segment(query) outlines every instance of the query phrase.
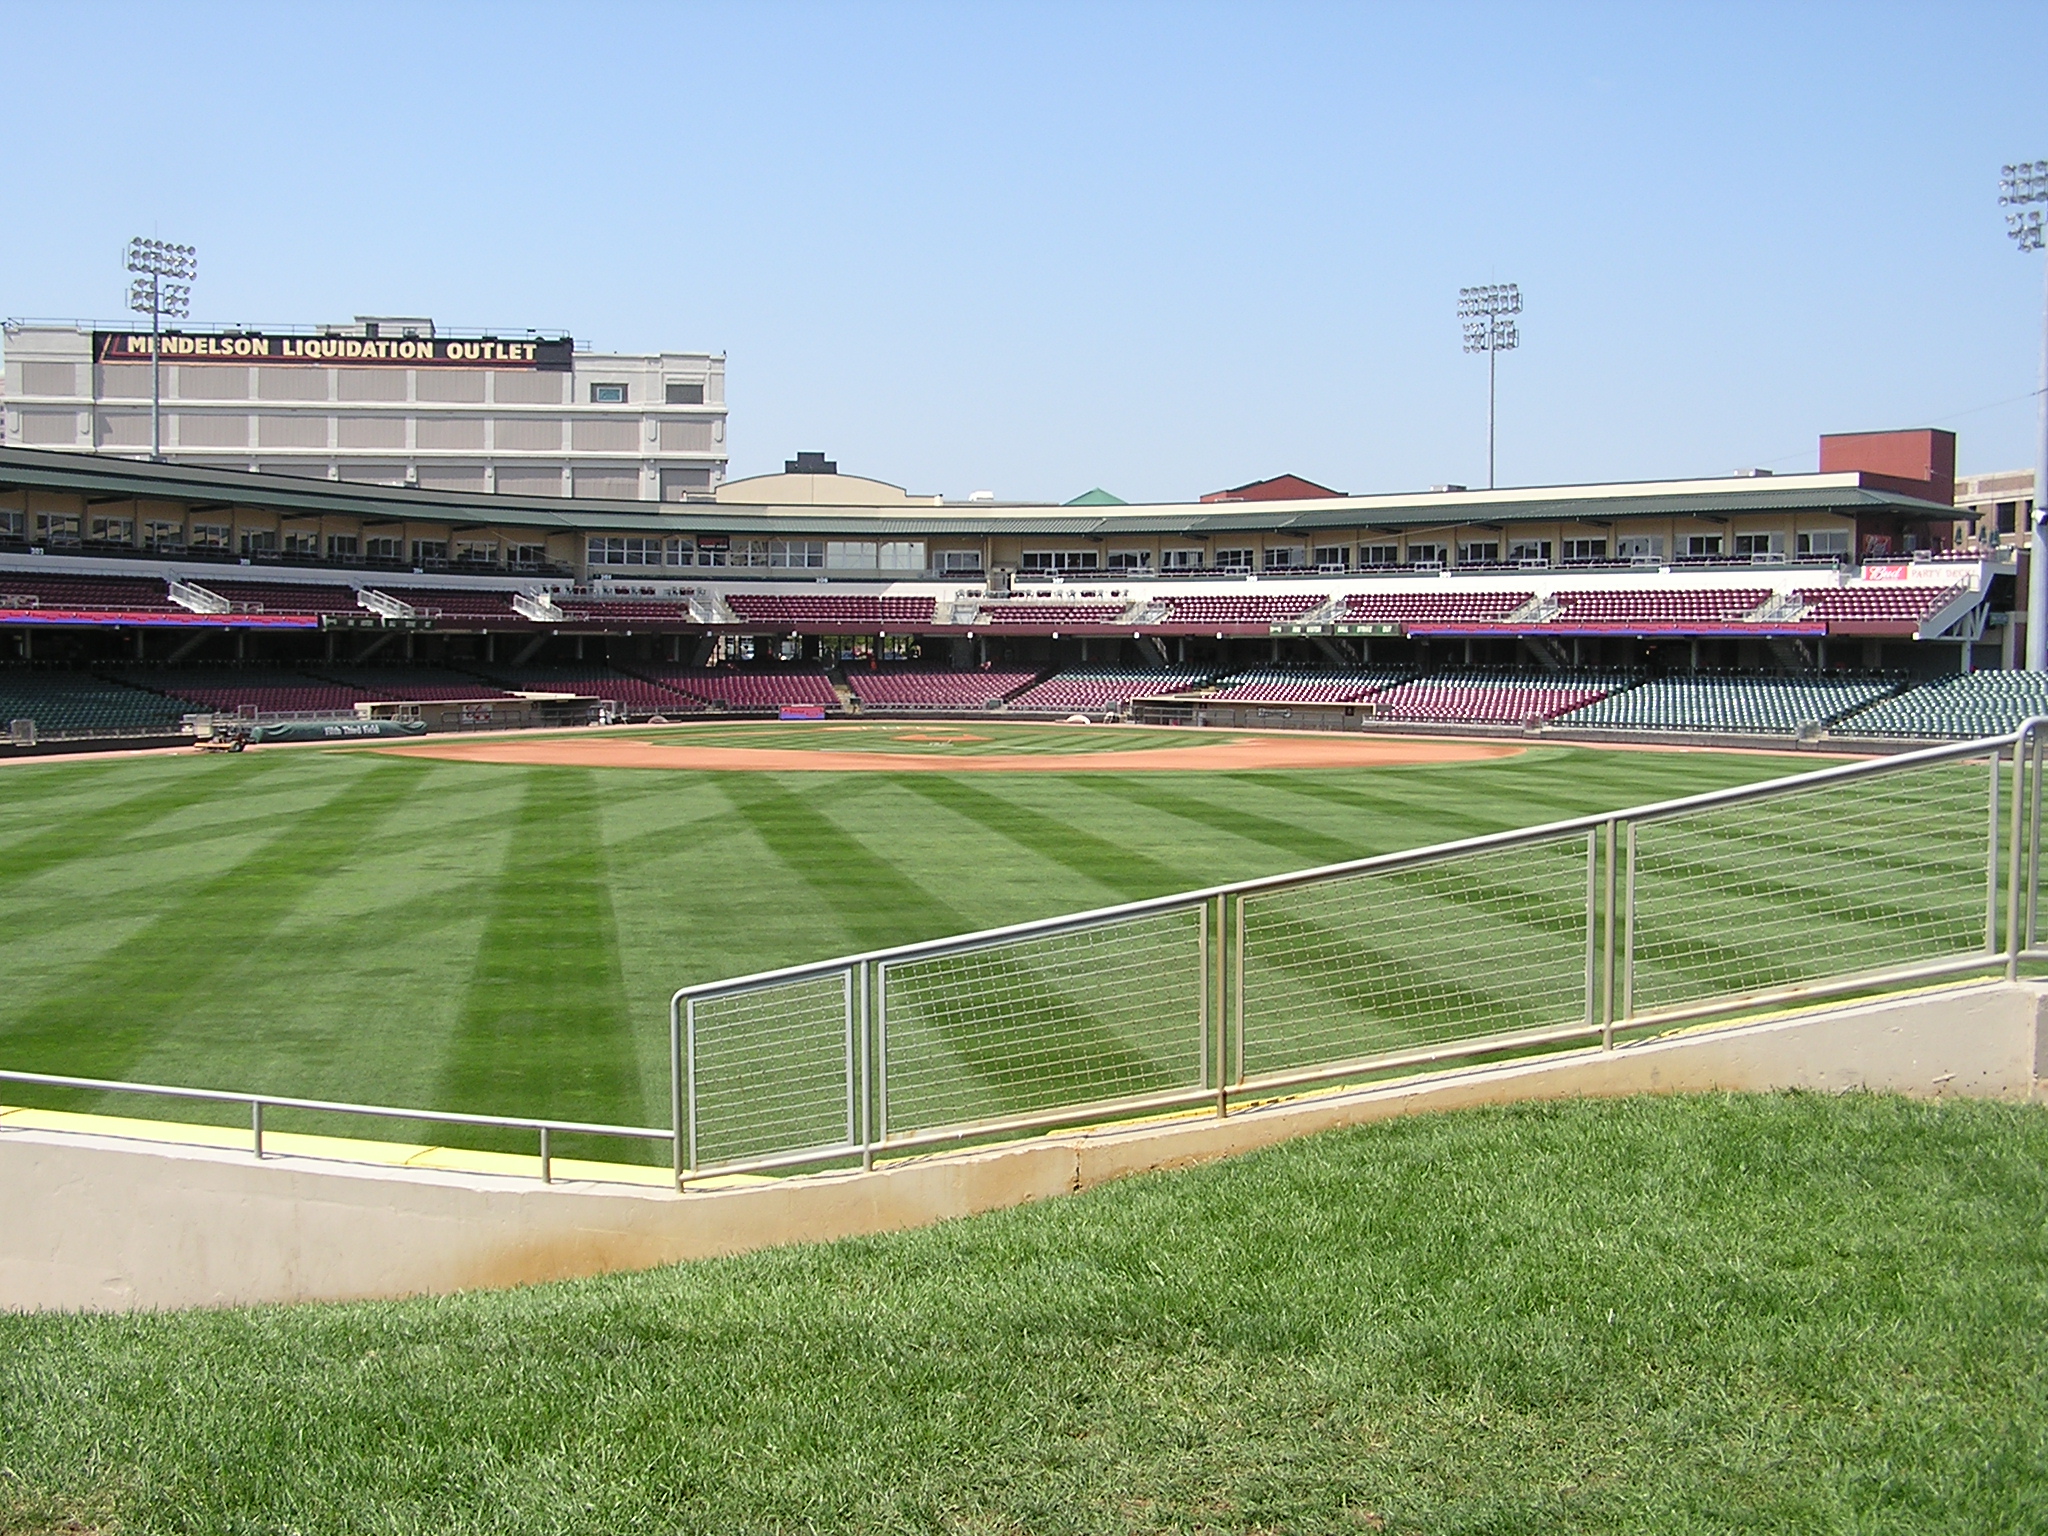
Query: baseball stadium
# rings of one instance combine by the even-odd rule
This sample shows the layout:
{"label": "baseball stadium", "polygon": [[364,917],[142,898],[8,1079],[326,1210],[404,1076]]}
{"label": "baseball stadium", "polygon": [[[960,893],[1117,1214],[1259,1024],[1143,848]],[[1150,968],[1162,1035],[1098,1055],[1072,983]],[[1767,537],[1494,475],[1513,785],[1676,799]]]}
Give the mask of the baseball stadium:
{"label": "baseball stadium", "polygon": [[[454,491],[0,446],[0,1148],[9,1150],[0,1307],[78,1317],[0,1320],[28,1383],[0,1405],[0,1530],[413,1527],[390,1510],[461,1510],[460,1528],[1053,1529],[1715,1528],[1715,1509],[1782,1529],[2038,1503],[2040,1258],[2037,1080],[2038,865],[2048,674],[2024,671],[2024,557],[1955,506],[1953,435],[1927,430],[1823,438],[1818,474],[1353,497],[1285,475],[1179,505],[955,503],[847,474],[818,454],[676,503]],[[259,1444],[312,1440],[288,1485]]]}

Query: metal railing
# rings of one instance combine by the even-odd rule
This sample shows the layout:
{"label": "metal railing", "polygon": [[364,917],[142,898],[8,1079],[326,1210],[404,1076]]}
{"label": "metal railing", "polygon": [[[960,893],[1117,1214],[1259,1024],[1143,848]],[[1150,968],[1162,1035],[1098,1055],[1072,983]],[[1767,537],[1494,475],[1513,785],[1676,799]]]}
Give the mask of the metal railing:
{"label": "metal railing", "polygon": [[1974,973],[2005,972],[2038,959],[2037,884],[2044,720],[2009,734],[1572,820],[678,989],[670,1002],[675,1178],[821,1166],[1200,1105],[1222,1115],[1249,1100],[1445,1062],[1598,1043],[1693,1020]]}
{"label": "metal railing", "polygon": [[1654,804],[677,989],[670,1001],[670,1125],[659,1128],[415,1109],[0,1070],[0,1082],[246,1106],[259,1158],[267,1109],[533,1132],[543,1180],[552,1178],[553,1137],[568,1134],[669,1143],[677,1188],[698,1177],[873,1163],[882,1157],[1180,1109],[1224,1115],[1249,1102],[1429,1065],[1596,1044],[1693,1020],[1984,972],[2017,979],[2022,963],[2048,961],[2037,928],[2045,718],[2008,734]]}

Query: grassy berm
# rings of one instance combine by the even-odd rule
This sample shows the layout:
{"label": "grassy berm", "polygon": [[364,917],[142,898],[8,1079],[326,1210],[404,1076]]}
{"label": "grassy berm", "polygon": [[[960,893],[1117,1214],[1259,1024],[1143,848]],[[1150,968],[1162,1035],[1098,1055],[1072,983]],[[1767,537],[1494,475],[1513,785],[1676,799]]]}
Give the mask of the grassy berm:
{"label": "grassy berm", "polygon": [[933,1230],[572,1284],[417,1302],[122,1318],[16,1317],[0,1320],[0,1522],[10,1532],[1031,1532],[2041,1531],[2048,1525],[2048,1117],[2037,1107],[1790,1095],[1533,1106],[1390,1123]]}

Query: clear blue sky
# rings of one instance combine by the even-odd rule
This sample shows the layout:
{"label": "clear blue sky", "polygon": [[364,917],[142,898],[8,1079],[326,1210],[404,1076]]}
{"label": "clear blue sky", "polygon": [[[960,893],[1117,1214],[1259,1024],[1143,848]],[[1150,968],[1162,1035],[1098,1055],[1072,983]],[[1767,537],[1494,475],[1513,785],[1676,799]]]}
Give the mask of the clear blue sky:
{"label": "clear blue sky", "polygon": [[1175,498],[1288,470],[1361,492],[1484,480],[1485,363],[1459,351],[1457,287],[1515,279],[1527,293],[1523,349],[1502,361],[1500,473],[1504,485],[1812,466],[1821,431],[1950,425],[1967,471],[2031,464],[2043,262],[2011,251],[1994,198],[2000,161],[2048,156],[2048,6],[1685,6],[709,5],[118,7],[0,3],[9,90],[0,314],[74,318],[118,314],[125,237],[152,232],[201,247],[195,319],[263,323],[407,312],[458,325],[563,327],[603,348],[726,351],[734,475],[765,471],[801,448],[917,490],[1065,499],[1099,483],[1131,500]]}

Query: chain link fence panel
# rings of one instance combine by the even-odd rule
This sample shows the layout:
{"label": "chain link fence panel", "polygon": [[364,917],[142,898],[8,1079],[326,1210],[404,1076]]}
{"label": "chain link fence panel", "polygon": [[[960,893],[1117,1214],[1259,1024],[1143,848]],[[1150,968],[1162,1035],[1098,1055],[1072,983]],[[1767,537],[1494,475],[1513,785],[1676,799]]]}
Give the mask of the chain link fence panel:
{"label": "chain link fence panel", "polygon": [[692,1144],[699,1167],[849,1144],[857,1138],[852,1112],[855,1079],[850,1026],[851,972],[838,971],[694,1000],[689,1070]]}

